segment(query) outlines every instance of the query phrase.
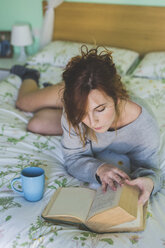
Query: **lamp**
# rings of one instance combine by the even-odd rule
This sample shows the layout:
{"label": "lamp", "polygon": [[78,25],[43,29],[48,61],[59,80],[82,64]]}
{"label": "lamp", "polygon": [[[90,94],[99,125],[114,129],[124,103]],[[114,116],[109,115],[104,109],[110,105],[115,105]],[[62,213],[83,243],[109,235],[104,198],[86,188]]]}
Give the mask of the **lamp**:
{"label": "lamp", "polygon": [[19,62],[23,62],[25,61],[27,56],[26,57],[25,46],[31,45],[33,43],[32,34],[30,28],[28,24],[17,24],[12,27],[11,40],[11,44],[15,46],[19,46],[20,48],[20,55],[18,59]]}

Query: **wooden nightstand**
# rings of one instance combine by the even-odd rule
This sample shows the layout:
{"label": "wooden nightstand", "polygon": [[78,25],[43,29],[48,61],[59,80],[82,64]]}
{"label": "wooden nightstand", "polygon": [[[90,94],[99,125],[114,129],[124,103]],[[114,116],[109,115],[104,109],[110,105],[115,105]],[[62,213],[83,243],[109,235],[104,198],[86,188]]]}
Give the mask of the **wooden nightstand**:
{"label": "wooden nightstand", "polygon": [[18,59],[14,58],[0,58],[0,80],[2,80],[7,77],[10,73],[10,70],[12,66],[17,64],[22,65],[26,64],[24,63],[26,62],[19,62]]}

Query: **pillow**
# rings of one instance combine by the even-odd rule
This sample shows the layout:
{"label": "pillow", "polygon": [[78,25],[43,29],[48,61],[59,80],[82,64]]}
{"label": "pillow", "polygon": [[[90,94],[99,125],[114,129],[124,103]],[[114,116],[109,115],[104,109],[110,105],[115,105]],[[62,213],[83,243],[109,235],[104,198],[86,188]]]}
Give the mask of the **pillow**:
{"label": "pillow", "polygon": [[[122,81],[128,91],[129,91],[130,95],[134,94],[140,97],[141,98],[146,99],[150,98],[153,99],[153,104],[155,104],[157,106],[160,99],[159,98],[163,99],[164,102],[165,100],[165,87],[164,80],[153,79],[145,78],[136,78],[129,75],[122,77]],[[156,101],[154,103],[154,97]]]}
{"label": "pillow", "polygon": [[[27,63],[31,65],[40,64],[50,64],[59,67],[65,67],[68,62],[72,57],[77,55],[80,54],[80,47],[85,43],[81,43],[66,41],[55,41],[53,42],[52,42],[48,45],[40,52],[35,55],[29,59],[28,59]],[[139,56],[137,52],[119,48],[110,47],[106,46],[106,48],[112,51],[112,56],[116,65],[117,70],[120,75],[125,75],[133,64],[138,60]],[[93,47],[94,47],[94,45],[88,44],[87,45],[89,49]],[[100,49],[104,50],[104,47]]]}
{"label": "pillow", "polygon": [[123,76],[121,81],[125,84],[126,88],[131,96],[140,97],[141,99],[141,103],[143,103],[145,107],[155,115],[157,121],[160,128],[160,131],[165,130],[165,120],[164,122],[165,110],[164,106],[165,104],[165,88],[164,79],[160,80],[145,78],[135,78],[128,76]]}
{"label": "pillow", "polygon": [[146,54],[142,60],[133,73],[133,76],[136,77],[140,77],[154,79],[161,79],[165,78],[165,52],[154,52]]}

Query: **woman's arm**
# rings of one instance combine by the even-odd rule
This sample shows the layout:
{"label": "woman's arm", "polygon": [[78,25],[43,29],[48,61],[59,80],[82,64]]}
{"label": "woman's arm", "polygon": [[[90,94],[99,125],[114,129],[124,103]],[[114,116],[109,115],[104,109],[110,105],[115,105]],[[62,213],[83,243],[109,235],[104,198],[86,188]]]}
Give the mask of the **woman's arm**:
{"label": "woman's arm", "polygon": [[137,151],[129,154],[130,159],[131,163],[132,172],[131,173],[131,178],[134,179],[138,178],[139,177],[146,177],[152,179],[154,186],[152,193],[153,194],[154,194],[158,191],[159,191],[162,185],[161,180],[161,172],[159,168],[159,158],[158,154],[159,142],[159,137],[155,132],[153,139],[151,143],[148,143],[148,145],[144,144],[145,145],[141,145],[141,147],[137,149]]}
{"label": "woman's arm", "polygon": [[144,204],[149,198],[151,194],[154,194],[161,189],[162,185],[162,181],[161,172],[159,166],[160,161],[159,160],[159,155],[158,155],[160,135],[159,134],[159,129],[154,119],[150,119],[147,124],[143,126],[138,130],[135,132],[137,132],[136,139],[136,143],[132,150],[128,154],[130,159],[131,165],[131,175],[130,175],[132,179],[130,182],[126,181],[128,184],[133,185],[139,187],[141,193],[139,198],[139,202]]}
{"label": "woman's arm", "polygon": [[85,146],[83,146],[82,142],[81,142],[79,137],[75,132],[73,128],[71,128],[69,133],[69,127],[66,119],[64,114],[63,113],[62,120],[62,126],[63,130],[62,143],[63,153],[65,162],[64,165],[69,174],[70,174],[80,180],[86,182],[93,183],[97,183],[96,176],[96,171],[100,177],[102,184],[103,190],[106,190],[106,186],[108,185],[113,189],[115,190],[116,186],[112,184],[112,180],[120,184],[120,179],[129,179],[128,175],[114,166],[106,163],[95,158],[94,157],[91,147],[91,141],[87,139]]}
{"label": "woman's arm", "polygon": [[132,169],[131,178],[134,179],[130,181],[126,181],[126,183],[133,186],[137,186],[140,190],[139,203],[145,204],[145,203],[149,198],[152,193],[152,195],[154,194],[161,189],[162,185],[162,183],[161,172],[159,168],[158,151],[158,146],[156,146],[157,141],[156,143],[155,141],[155,148],[151,149],[150,150],[150,146],[146,147],[147,148],[142,147],[143,149],[142,151],[132,155],[131,157]]}
{"label": "woman's arm", "polygon": [[83,146],[82,142],[81,142],[79,137],[76,133],[72,126],[69,133],[69,126],[64,113],[63,113],[61,122],[63,131],[62,142],[62,149],[64,157],[64,165],[69,174],[82,181],[92,183],[97,183],[96,177],[95,176],[97,168],[104,163],[104,162],[94,158],[91,147],[90,140],[87,140],[85,146]]}

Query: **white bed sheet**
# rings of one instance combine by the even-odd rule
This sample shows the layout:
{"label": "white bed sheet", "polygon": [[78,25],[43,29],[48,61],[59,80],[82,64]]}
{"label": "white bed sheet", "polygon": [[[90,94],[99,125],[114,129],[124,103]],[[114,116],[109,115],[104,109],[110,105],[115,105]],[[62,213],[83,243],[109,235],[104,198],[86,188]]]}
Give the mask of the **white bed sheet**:
{"label": "white bed sheet", "polygon": [[[38,134],[34,134],[25,130],[29,119],[33,115],[30,113],[25,113],[15,108],[15,102],[21,81],[17,76],[12,75],[0,83],[0,178],[0,248],[18,248],[22,247],[29,248],[59,248],[63,247],[68,248],[106,248],[110,247],[119,248],[119,247],[126,248],[154,248],[156,247],[161,248],[165,247],[165,214],[164,210],[165,202],[165,188],[163,187],[150,201],[148,211],[146,228],[144,232],[130,233],[98,234],[80,230],[73,226],[61,225],[56,225],[45,222],[41,217],[41,213],[48,202],[51,196],[59,186],[77,186],[83,184],[76,179],[68,175],[63,166],[63,159],[61,151],[60,137],[44,136]],[[123,80],[129,90],[135,92],[149,103],[155,114],[159,124],[161,133],[161,144],[160,148],[161,158],[160,166],[163,174],[165,171],[165,112],[164,106],[165,102],[165,86],[163,82],[144,79],[134,79],[126,76]],[[29,202],[11,190],[10,185],[10,181],[19,175],[21,170],[25,167],[31,165],[44,167],[46,174],[46,184],[44,196],[41,201],[34,203]]]}

